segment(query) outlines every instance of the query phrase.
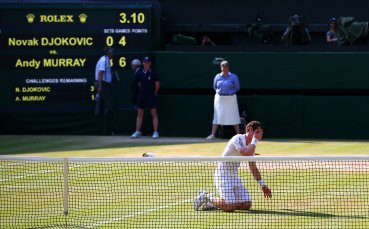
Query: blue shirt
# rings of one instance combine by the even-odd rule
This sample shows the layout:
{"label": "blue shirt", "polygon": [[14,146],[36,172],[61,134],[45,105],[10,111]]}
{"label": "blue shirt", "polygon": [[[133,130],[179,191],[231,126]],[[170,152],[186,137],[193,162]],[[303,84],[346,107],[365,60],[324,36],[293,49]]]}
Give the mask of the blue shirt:
{"label": "blue shirt", "polygon": [[237,75],[233,74],[234,73],[229,72],[227,76],[223,76],[222,73],[219,73],[215,76],[213,84],[213,87],[217,94],[222,95],[229,95],[236,94],[236,93],[240,88],[240,84]]}
{"label": "blue shirt", "polygon": [[[331,39],[337,39],[338,37],[336,33],[337,32],[335,32],[331,30],[330,30],[326,33],[326,37],[329,37]],[[338,41],[333,41],[329,43],[335,44],[333,43],[338,43]]]}

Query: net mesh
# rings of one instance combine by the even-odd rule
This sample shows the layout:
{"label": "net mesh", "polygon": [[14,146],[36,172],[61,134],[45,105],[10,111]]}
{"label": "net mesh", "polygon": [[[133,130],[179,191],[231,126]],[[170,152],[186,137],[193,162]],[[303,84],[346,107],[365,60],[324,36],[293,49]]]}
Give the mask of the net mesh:
{"label": "net mesh", "polygon": [[259,186],[250,172],[248,162],[242,161],[238,174],[248,191],[252,201],[252,208],[248,210],[240,210],[230,213],[215,209],[208,211],[194,211],[194,202],[199,190],[205,190],[215,196],[220,196],[214,184],[214,173],[218,163],[216,159],[212,161],[140,161],[72,161],[68,161],[68,214],[64,214],[63,200],[63,161],[49,161],[5,160],[0,159],[0,228],[369,228],[369,160],[299,161],[284,160],[276,161],[260,161],[256,162],[264,180],[273,193],[272,199],[265,199]]}

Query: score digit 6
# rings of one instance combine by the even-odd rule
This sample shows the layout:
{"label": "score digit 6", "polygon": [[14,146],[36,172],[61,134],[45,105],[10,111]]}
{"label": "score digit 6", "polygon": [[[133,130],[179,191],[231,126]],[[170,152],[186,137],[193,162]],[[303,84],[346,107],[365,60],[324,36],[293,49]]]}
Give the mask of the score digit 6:
{"label": "score digit 6", "polygon": [[[126,67],[127,62],[126,64],[126,58],[124,57],[120,57],[119,60],[119,66],[122,68]],[[113,59],[110,59],[110,66],[113,67],[114,63]]]}

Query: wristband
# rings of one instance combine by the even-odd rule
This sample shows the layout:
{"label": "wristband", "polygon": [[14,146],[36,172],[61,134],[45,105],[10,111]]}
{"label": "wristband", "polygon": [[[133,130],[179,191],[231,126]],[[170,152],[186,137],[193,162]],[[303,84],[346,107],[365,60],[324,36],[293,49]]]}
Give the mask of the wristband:
{"label": "wristband", "polygon": [[266,186],[266,184],[264,180],[262,179],[257,181],[260,187],[262,187]]}
{"label": "wristband", "polygon": [[251,143],[252,145],[256,146],[258,142],[258,140],[254,137],[253,136]]}

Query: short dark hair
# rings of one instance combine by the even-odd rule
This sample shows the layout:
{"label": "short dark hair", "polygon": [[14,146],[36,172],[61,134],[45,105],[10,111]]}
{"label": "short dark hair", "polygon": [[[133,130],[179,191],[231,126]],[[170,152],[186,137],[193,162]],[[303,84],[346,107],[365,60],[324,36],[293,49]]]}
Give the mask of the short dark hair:
{"label": "short dark hair", "polygon": [[114,53],[114,48],[110,47],[106,47],[103,49],[103,53],[106,55]]}
{"label": "short dark hair", "polygon": [[262,129],[264,129],[263,125],[258,121],[253,121],[249,122],[246,126],[246,132],[249,132],[251,129],[254,130],[258,129],[260,127]]}

